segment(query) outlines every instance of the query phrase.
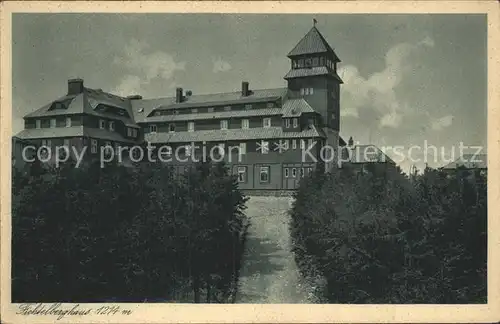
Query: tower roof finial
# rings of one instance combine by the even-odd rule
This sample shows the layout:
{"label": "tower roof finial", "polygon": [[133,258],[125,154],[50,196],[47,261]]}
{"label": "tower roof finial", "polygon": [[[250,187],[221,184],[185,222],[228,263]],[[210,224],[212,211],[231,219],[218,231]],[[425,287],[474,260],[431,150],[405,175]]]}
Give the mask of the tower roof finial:
{"label": "tower roof finial", "polygon": [[317,23],[317,21],[314,17],[313,19],[313,27],[315,27]]}

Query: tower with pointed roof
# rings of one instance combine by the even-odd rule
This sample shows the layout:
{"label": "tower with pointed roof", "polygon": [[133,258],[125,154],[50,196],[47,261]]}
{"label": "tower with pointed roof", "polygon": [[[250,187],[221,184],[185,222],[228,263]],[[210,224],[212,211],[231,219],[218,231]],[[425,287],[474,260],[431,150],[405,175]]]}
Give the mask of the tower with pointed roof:
{"label": "tower with pointed roof", "polygon": [[337,73],[340,60],[334,51],[316,27],[315,19],[313,26],[308,32],[287,55],[291,63],[291,68],[284,78],[288,84],[288,96],[291,98],[303,98],[319,114],[320,118],[317,123],[327,135],[327,144],[337,147],[339,136],[340,120],[340,86],[343,82]]}

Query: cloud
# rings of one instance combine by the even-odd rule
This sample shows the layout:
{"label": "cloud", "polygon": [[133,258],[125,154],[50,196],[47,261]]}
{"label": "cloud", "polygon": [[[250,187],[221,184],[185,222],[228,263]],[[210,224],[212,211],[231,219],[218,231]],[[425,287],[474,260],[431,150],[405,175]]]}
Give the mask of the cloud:
{"label": "cloud", "polygon": [[213,62],[213,72],[216,73],[222,72],[226,72],[232,69],[232,66],[227,62],[221,59],[218,59]]}
{"label": "cloud", "polygon": [[431,124],[432,129],[438,131],[439,131],[447,127],[451,126],[453,121],[454,117],[453,115],[449,115],[442,117],[432,121]]}
{"label": "cloud", "polygon": [[397,88],[406,77],[411,77],[412,71],[412,61],[408,58],[421,48],[434,46],[434,42],[430,37],[426,37],[422,41],[415,43],[400,43],[390,48],[385,55],[385,67],[381,70],[365,78],[361,76],[357,67],[352,65],[348,65],[340,68],[339,74],[344,81],[342,88],[341,101],[341,115],[344,117],[351,117],[364,120],[368,124],[372,124],[376,119],[379,128],[389,127],[396,128],[401,125],[405,117],[417,113],[415,109],[410,109],[407,103],[400,101],[397,95]]}
{"label": "cloud", "polygon": [[132,39],[126,46],[124,50],[124,55],[113,58],[113,64],[118,65],[123,68],[128,72],[120,81],[118,85],[113,92],[125,96],[127,95],[140,93],[143,87],[148,85],[155,79],[170,80],[177,71],[185,70],[186,62],[176,62],[174,58],[169,54],[162,51],[148,52],[149,46],[147,43],[134,39]]}

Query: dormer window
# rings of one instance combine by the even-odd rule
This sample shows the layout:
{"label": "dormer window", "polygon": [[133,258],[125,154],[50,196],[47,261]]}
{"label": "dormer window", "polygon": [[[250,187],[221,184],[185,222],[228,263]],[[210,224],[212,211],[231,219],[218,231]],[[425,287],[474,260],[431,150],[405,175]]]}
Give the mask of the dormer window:
{"label": "dormer window", "polygon": [[246,104],[245,106],[245,110],[251,110],[252,109],[252,105],[250,104]]}
{"label": "dormer window", "polygon": [[291,123],[290,125],[290,119],[286,118],[288,119],[285,119],[285,126],[286,128],[290,128]]}
{"label": "dormer window", "polygon": [[297,118],[293,118],[293,127],[296,128],[298,127],[298,119]]}
{"label": "dormer window", "polygon": [[161,112],[160,111],[156,111],[154,115],[156,116],[160,116],[161,114]]}
{"label": "dormer window", "polygon": [[224,111],[231,111],[231,106],[225,106],[224,109]]}
{"label": "dormer window", "polygon": [[171,133],[175,132],[175,124],[169,124],[169,132]]}
{"label": "dormer window", "polygon": [[50,120],[50,128],[55,128],[56,126],[56,120],[57,119],[53,118],[51,119]]}
{"label": "dormer window", "polygon": [[99,128],[101,129],[105,129],[105,124],[106,124],[104,120],[100,119],[102,120],[99,120]]}
{"label": "dormer window", "polygon": [[267,103],[267,108],[274,108],[275,106],[276,105],[272,102],[268,102],[270,103]]}
{"label": "dormer window", "polygon": [[311,58],[307,58],[306,60],[305,58],[305,67],[307,68],[312,67],[312,60]]}
{"label": "dormer window", "polygon": [[304,59],[299,59],[298,62],[297,66],[299,67],[297,68],[303,68],[304,66]]}
{"label": "dormer window", "polygon": [[324,57],[320,57],[319,60],[319,64],[320,66],[324,66],[325,65],[325,61]]}
{"label": "dormer window", "polygon": [[115,129],[115,125],[114,121],[110,121],[109,124],[109,129],[110,131],[114,131]]}
{"label": "dormer window", "polygon": [[41,120],[37,120],[35,121],[36,125],[36,128],[39,129],[41,128]]}
{"label": "dormer window", "polygon": [[190,111],[193,113],[198,113],[198,109],[196,108],[194,108]]}
{"label": "dormer window", "polygon": [[206,110],[210,113],[214,112],[214,108],[212,107],[210,107]]}
{"label": "dormer window", "polygon": [[317,58],[319,57],[314,57],[312,60],[312,66],[318,66],[319,59]]}
{"label": "dormer window", "polygon": [[157,131],[157,126],[155,125],[150,125],[149,128],[150,133],[156,133]]}
{"label": "dormer window", "polygon": [[66,117],[66,119],[65,126],[67,127],[71,127],[71,123],[72,125],[71,120],[72,122],[71,118],[72,117]]}

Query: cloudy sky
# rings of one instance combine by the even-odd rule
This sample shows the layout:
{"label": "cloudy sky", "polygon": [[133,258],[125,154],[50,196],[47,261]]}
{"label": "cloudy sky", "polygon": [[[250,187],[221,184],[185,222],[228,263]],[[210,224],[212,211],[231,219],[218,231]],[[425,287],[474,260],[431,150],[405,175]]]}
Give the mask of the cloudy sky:
{"label": "cloudy sky", "polygon": [[87,86],[123,95],[140,94],[146,97],[173,96],[177,85],[198,93],[238,91],[242,80],[248,81],[253,89],[285,86],[284,76],[291,66],[286,55],[311,27],[313,16],[318,20],[317,27],[334,49],[342,61],[340,74],[344,81],[341,96],[341,134],[346,140],[351,136],[361,144],[372,143],[382,147],[404,146],[406,150],[414,144],[421,148],[412,150],[412,156],[420,161],[404,161],[400,164],[405,170],[411,164],[424,165],[423,150],[426,142],[446,151],[446,156],[427,156],[429,166],[440,166],[458,144],[486,146],[487,87],[486,38],[487,34],[486,15],[282,15],[149,14],[13,14],[13,134],[23,128],[22,116],[65,94],[67,78],[81,77]]}

